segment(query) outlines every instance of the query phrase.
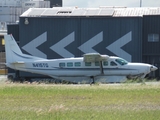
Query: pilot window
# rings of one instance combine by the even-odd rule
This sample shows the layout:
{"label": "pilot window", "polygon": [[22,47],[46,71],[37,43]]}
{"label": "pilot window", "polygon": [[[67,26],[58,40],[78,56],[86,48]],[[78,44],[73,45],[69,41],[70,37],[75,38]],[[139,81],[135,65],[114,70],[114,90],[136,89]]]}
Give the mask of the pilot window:
{"label": "pilot window", "polygon": [[111,61],[110,64],[112,66],[117,66],[117,64],[115,62]]}
{"label": "pilot window", "polygon": [[67,65],[67,67],[73,67],[73,63],[72,62],[68,62]]}
{"label": "pilot window", "polygon": [[129,63],[125,60],[123,59],[116,59],[115,61],[121,65],[125,65]]}
{"label": "pilot window", "polygon": [[74,64],[76,67],[80,67],[81,66],[81,62],[75,62]]}
{"label": "pilot window", "polygon": [[104,66],[108,66],[108,61],[104,61],[103,64]]}
{"label": "pilot window", "polygon": [[59,67],[65,67],[65,63],[59,63]]}
{"label": "pilot window", "polygon": [[85,66],[91,66],[91,62],[85,62]]}
{"label": "pilot window", "polygon": [[99,62],[95,62],[95,66],[99,66]]}

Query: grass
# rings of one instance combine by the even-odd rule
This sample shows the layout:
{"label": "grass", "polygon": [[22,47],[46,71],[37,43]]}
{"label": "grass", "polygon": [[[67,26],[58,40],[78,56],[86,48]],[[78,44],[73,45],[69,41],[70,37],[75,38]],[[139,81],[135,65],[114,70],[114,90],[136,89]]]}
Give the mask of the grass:
{"label": "grass", "polygon": [[54,120],[52,119],[59,120],[92,120],[129,120],[158,120],[160,117],[160,84],[157,85],[153,84],[137,84],[129,83],[131,84],[126,83],[121,85],[92,85],[94,86],[86,85],[47,85],[41,84],[37,85],[29,84],[0,84],[0,119],[9,120],[20,120],[24,119],[29,120]]}

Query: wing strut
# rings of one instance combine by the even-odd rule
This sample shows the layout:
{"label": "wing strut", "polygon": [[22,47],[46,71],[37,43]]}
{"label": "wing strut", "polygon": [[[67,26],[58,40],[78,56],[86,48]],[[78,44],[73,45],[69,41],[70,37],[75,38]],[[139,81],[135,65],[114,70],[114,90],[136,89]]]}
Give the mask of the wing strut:
{"label": "wing strut", "polygon": [[100,65],[100,70],[101,74],[104,74],[103,65],[102,66],[102,61],[99,61]]}
{"label": "wing strut", "polygon": [[[98,53],[87,53],[89,54],[84,54],[83,61],[86,62],[99,62],[100,70],[100,74],[103,75],[104,73],[103,64],[102,63],[103,61],[107,61],[109,58],[109,56],[107,55],[102,55]],[[95,76],[91,76],[89,77],[93,80],[91,84],[95,82],[94,79]]]}

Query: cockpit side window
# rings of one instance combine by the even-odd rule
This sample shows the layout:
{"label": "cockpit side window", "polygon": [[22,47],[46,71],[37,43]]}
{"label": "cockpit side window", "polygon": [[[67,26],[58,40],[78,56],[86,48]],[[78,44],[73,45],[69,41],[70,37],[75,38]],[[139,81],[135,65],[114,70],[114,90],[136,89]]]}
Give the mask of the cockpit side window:
{"label": "cockpit side window", "polygon": [[116,59],[115,61],[121,65],[125,65],[129,63],[125,60],[123,59]]}
{"label": "cockpit side window", "polygon": [[117,64],[113,61],[111,61],[110,64],[112,66],[117,66]]}

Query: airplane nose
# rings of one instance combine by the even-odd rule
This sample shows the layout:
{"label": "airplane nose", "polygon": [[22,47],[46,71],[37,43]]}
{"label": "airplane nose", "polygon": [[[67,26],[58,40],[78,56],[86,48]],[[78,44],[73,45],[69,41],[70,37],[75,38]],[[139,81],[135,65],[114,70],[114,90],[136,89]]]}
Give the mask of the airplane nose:
{"label": "airplane nose", "polygon": [[158,69],[157,67],[153,66],[151,66],[150,69],[152,71],[154,71]]}

